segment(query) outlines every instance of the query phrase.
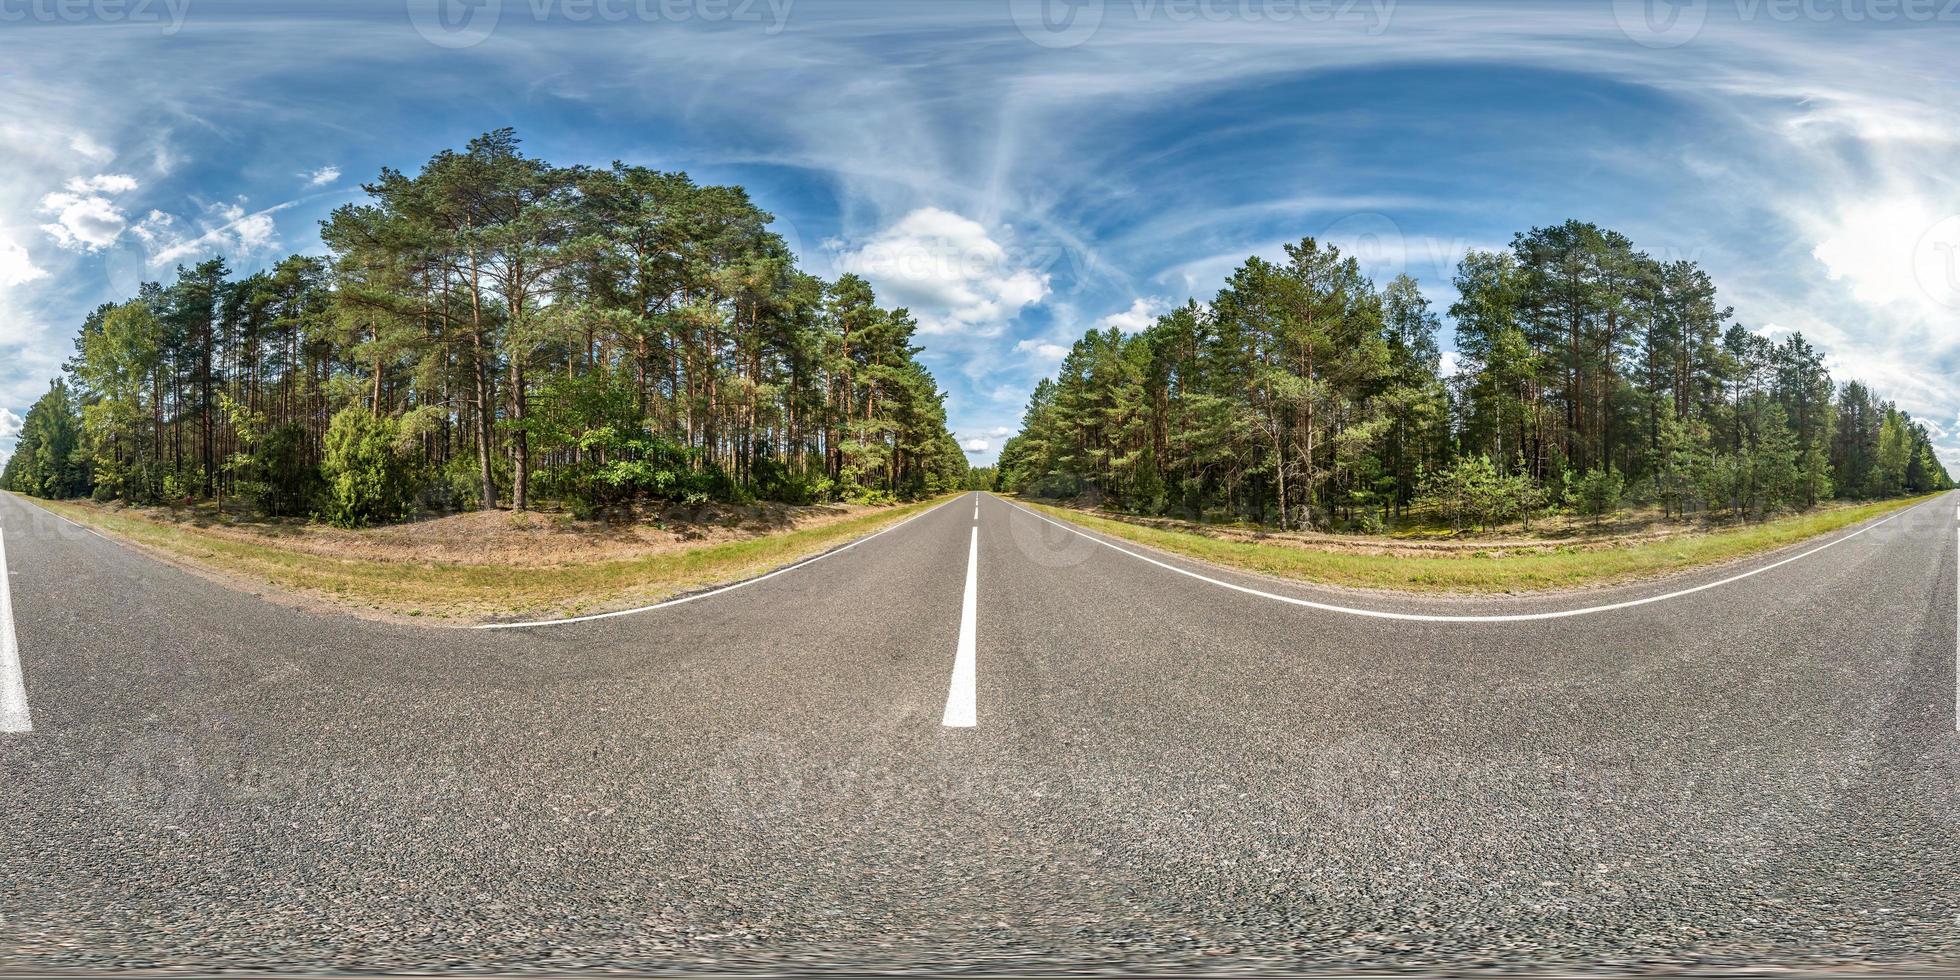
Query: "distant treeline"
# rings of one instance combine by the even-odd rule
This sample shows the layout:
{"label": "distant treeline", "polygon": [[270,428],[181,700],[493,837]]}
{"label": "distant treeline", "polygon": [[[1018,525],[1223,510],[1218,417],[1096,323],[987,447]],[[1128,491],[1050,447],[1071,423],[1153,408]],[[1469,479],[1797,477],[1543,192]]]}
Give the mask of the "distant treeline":
{"label": "distant treeline", "polygon": [[1285,262],[1248,259],[1207,307],[1192,301],[1138,334],[1093,330],[1074,345],[1055,378],[1037,386],[1019,434],[1003,446],[999,485],[1046,496],[1092,494],[1132,511],[1263,521],[1290,527],[1376,527],[1417,501],[1459,524],[1504,522],[1560,505],[1600,512],[1627,502],[1661,504],[1673,515],[1720,512],[1756,517],[1837,497],[1874,498],[1950,488],[1925,427],[1856,381],[1834,386],[1818,352],[1798,334],[1774,342],[1733,322],[1708,275],[1691,261],[1655,261],[1618,234],[1576,221],[1519,234],[1508,251],[1467,253],[1453,279],[1458,371],[1443,377],[1437,337],[1441,321],[1412,278],[1400,276],[1378,290],[1352,259],[1310,238],[1288,248]]}
{"label": "distant treeline", "polygon": [[866,281],[849,275],[828,283],[799,271],[786,245],[740,187],[697,186],[687,176],[634,166],[560,167],[523,155],[506,129],[433,157],[415,176],[384,169],[362,203],[339,208],[321,227],[328,258],[296,256],[239,279],[216,257],[88,316],[66,374],[30,412],[3,485],[32,495],[149,501],[240,498],[268,514],[317,514],[345,525],[397,519],[414,511],[558,502],[586,511],[637,499],[807,501],[906,498],[965,485],[966,457],[947,428],[942,395],[911,346],[916,323],[906,311],[881,308]]}

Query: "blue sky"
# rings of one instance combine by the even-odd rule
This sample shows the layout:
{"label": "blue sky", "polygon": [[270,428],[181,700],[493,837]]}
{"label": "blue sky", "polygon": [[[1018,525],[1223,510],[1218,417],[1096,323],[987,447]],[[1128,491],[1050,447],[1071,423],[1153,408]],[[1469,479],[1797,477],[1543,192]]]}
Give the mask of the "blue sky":
{"label": "blue sky", "polygon": [[1067,343],[1094,325],[1138,326],[1185,297],[1209,298],[1236,263],[1311,234],[1355,250],[1379,281],[1406,270],[1445,308],[1452,265],[1467,247],[1502,247],[1516,231],[1575,217],[1619,229],[1656,257],[1696,259],[1711,269],[1742,324],[1773,335],[1800,330],[1827,352],[1835,375],[1866,380],[1932,426],[1949,465],[1960,466],[1960,140],[1960,5],[1922,0],[1652,0],[1494,5],[1348,0],[960,0],[886,5],[818,0],[440,0],[251,6],[207,0],[0,0],[0,450],[66,355],[85,312],[213,252],[248,272],[293,251],[318,252],[317,221],[385,165],[407,169],[492,127],[516,126],[531,152],[559,163],[628,160],[749,187],[814,273],[860,272],[921,318],[925,353],[975,461],[989,462]]}

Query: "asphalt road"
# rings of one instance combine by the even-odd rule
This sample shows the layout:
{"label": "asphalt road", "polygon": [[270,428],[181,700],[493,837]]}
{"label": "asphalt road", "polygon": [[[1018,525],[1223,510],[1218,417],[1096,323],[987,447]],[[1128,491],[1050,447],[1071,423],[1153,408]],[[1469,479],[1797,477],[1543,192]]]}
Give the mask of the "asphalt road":
{"label": "asphalt road", "polygon": [[[1179,575],[992,498],[967,495],[848,551],[747,587],[668,609],[567,626],[501,631],[422,629],[293,610],[190,576],[3,496],[0,517],[31,732],[0,734],[0,968],[261,970],[1278,970],[1546,966],[1657,970],[1672,965],[1960,964],[1960,735],[1955,734],[1956,494],[1764,573],[1665,601],[1582,616],[1501,624],[1386,620],[1293,605]],[[1277,595],[1377,610],[1450,615],[1541,613],[1660,595],[1734,576],[1738,568],[1577,597],[1475,602],[1390,599],[1288,585],[1151,554],[1157,561]],[[971,727],[961,727],[956,657],[971,651]],[[969,566],[973,616],[962,644]]]}

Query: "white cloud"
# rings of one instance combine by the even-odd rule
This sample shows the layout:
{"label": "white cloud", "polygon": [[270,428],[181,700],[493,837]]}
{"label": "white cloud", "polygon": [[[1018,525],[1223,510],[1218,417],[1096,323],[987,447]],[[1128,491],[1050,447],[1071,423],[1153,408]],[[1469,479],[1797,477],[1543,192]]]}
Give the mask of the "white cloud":
{"label": "white cloud", "polygon": [[341,171],[337,165],[328,165],[316,170],[300,174],[306,181],[306,187],[321,187],[340,179]]}
{"label": "white cloud", "polygon": [[77,134],[69,139],[69,146],[72,151],[81,156],[98,163],[105,162],[114,157],[114,152],[98,143],[86,134]]}
{"label": "white cloud", "polygon": [[132,228],[132,233],[143,241],[150,254],[150,263],[155,266],[165,266],[188,259],[197,260],[218,253],[234,258],[271,252],[279,245],[272,214],[288,206],[281,205],[261,211],[249,212],[239,203],[212,205],[195,233],[179,230],[178,218],[160,211],[152,211]]}
{"label": "white cloud", "polygon": [[92,177],[75,177],[67,180],[64,190],[45,194],[40,203],[39,212],[55,219],[40,226],[62,248],[77,251],[95,251],[114,243],[128,225],[127,216],[108,196],[133,191],[139,184],[134,178],[123,174],[99,174]]}
{"label": "white cloud", "polygon": [[1013,349],[1017,352],[1031,355],[1034,360],[1051,363],[1058,363],[1066,357],[1070,349],[1051,342],[1029,339],[1018,342]]}
{"label": "white cloud", "polygon": [[843,251],[836,264],[841,271],[855,273],[870,281],[886,302],[910,308],[924,334],[956,334],[985,337],[998,335],[1020,310],[1048,296],[1050,278],[1020,262],[977,221],[937,208],[916,209],[854,250]]}
{"label": "white cloud", "polygon": [[1007,437],[1013,435],[1015,431],[1012,427],[1006,426],[996,426],[988,431],[988,435],[998,438]]}
{"label": "white cloud", "polygon": [[0,237],[0,288],[14,286],[45,277],[48,272],[34,264],[27,250],[9,238]]}
{"label": "white cloud", "polygon": [[24,426],[24,420],[13,412],[0,406],[0,466],[4,466],[13,453],[15,440]]}
{"label": "white cloud", "polygon": [[985,453],[990,447],[990,442],[986,439],[978,438],[975,438],[964,441],[963,447],[967,453]]}
{"label": "white cloud", "polygon": [[119,194],[135,190],[139,183],[131,176],[124,174],[99,174],[88,178],[78,177],[70,178],[65,185],[68,191],[78,194],[97,193]]}
{"label": "white cloud", "polygon": [[1140,332],[1152,326],[1160,316],[1170,308],[1170,301],[1155,297],[1140,297],[1135,299],[1129,309],[1108,315],[1096,322],[1099,329],[1115,327],[1127,334]]}
{"label": "white cloud", "polygon": [[1895,198],[1863,203],[1847,208],[1825,227],[1826,235],[1810,253],[1824,265],[1831,279],[1846,281],[1857,299],[1874,305],[1931,298],[1923,281],[1931,278],[1920,267],[1924,260],[1937,261],[1945,256],[1939,250],[1921,245],[1940,222],[1938,213],[1914,200]]}
{"label": "white cloud", "polygon": [[1441,351],[1439,372],[1441,377],[1446,379],[1454,376],[1461,370],[1462,362],[1459,352],[1452,350]]}

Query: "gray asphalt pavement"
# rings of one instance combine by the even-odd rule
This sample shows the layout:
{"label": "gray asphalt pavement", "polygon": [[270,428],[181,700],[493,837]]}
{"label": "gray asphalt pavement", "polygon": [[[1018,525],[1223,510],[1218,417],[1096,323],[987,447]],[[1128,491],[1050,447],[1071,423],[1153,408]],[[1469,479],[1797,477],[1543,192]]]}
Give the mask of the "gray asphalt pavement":
{"label": "gray asphalt pavement", "polygon": [[[1656,971],[1678,966],[1960,965],[1960,735],[1955,734],[1956,494],[1799,561],[1703,592],[1590,616],[1504,624],[1385,621],[1290,605],[1184,577],[1050,524],[1000,498],[967,495],[848,552],[727,594],[637,616],[511,632],[423,629],[295,610],[182,573],[1,495],[0,514],[32,732],[0,735],[0,970],[184,969],[203,971],[1263,971],[1541,967]],[[1304,587],[1152,556],[1226,582],[1339,605],[1440,614],[1546,612],[1670,593],[1773,561],[1579,596],[1480,601],[1396,599]],[[974,526],[978,525],[975,728],[943,727]]]}

